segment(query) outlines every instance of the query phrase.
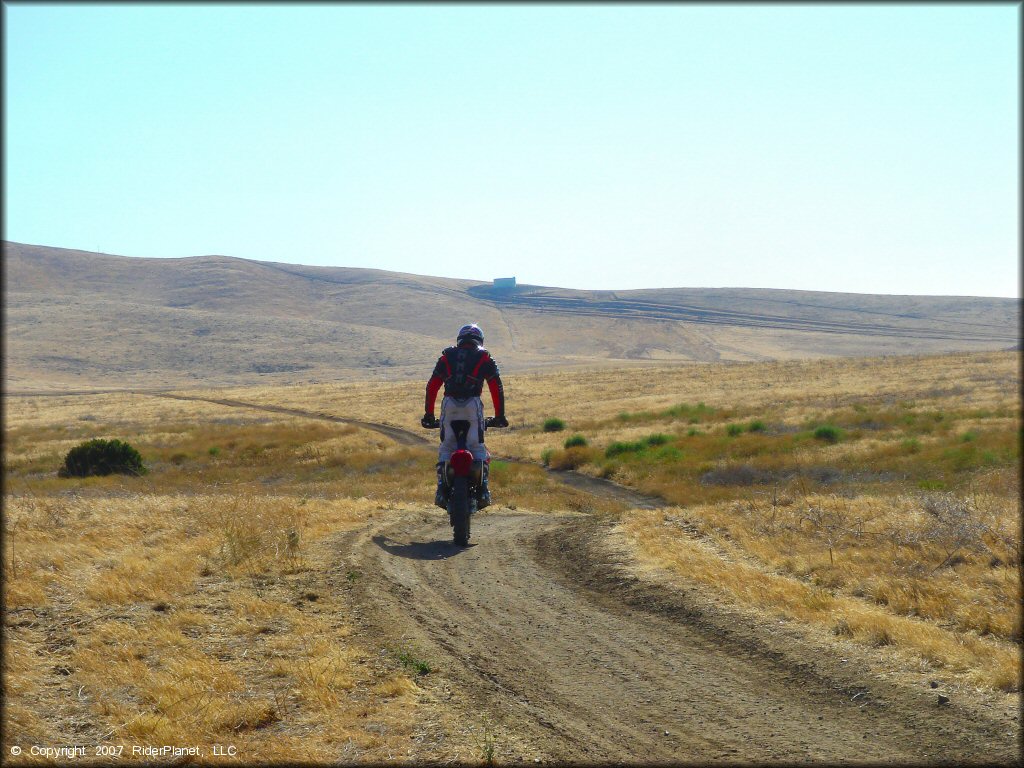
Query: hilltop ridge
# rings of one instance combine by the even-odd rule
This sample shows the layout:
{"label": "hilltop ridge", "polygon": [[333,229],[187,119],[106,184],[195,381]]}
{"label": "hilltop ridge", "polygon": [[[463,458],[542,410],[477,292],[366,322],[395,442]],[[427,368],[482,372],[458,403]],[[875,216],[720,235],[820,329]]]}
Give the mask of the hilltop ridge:
{"label": "hilltop ridge", "polygon": [[488,344],[508,371],[553,366],[780,359],[1007,349],[1018,344],[1019,299],[872,295],[738,288],[673,288],[620,291],[588,291],[526,285],[498,292],[488,283],[357,268],[308,266],[216,255],[166,259],[118,256],[4,241],[6,374],[5,391],[306,382],[344,378],[424,376],[459,324],[473,320],[484,326]]}

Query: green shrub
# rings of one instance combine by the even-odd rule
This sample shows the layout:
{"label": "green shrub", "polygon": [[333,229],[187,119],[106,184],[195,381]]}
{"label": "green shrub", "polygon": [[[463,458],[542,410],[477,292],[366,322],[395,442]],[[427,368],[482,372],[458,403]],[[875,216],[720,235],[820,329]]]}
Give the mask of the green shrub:
{"label": "green shrub", "polygon": [[543,450],[541,454],[541,461],[544,466],[549,466],[551,458],[555,449],[549,448]]}
{"label": "green shrub", "polygon": [[430,664],[426,661],[415,656],[408,650],[399,650],[396,654],[399,661],[406,667],[414,671],[420,675],[430,674],[433,670]]}
{"label": "green shrub", "polygon": [[612,458],[622,454],[634,452],[642,452],[647,446],[646,442],[641,441],[636,442],[615,442],[606,447],[605,454],[606,458]]}
{"label": "green shrub", "polygon": [[960,438],[961,442],[965,443],[974,441],[977,437],[977,433],[973,431],[966,431]]}
{"label": "green shrub", "polygon": [[832,444],[836,443],[842,438],[842,431],[834,425],[826,424],[818,427],[813,431],[814,438]]}
{"label": "green shrub", "polygon": [[143,465],[141,456],[138,451],[127,443],[116,439],[108,440],[98,438],[80,444],[69,451],[65,458],[63,468],[57,473],[62,477],[104,476],[114,473],[133,475],[144,475],[147,470]]}
{"label": "green shrub", "polygon": [[661,433],[657,433],[649,436],[644,441],[650,446],[658,446],[666,444],[671,440],[671,436]]}
{"label": "green shrub", "polygon": [[585,437],[579,434],[575,434],[567,439],[563,444],[566,449],[574,447],[586,447],[588,443]]}
{"label": "green shrub", "polygon": [[565,423],[562,419],[555,417],[546,419],[543,423],[543,432],[553,432],[562,431],[565,427]]}
{"label": "green shrub", "polygon": [[739,435],[743,433],[744,429],[742,425],[738,424],[729,424],[727,427],[727,433],[730,437],[734,437]]}
{"label": "green shrub", "polygon": [[747,425],[746,430],[749,432],[765,432],[767,428],[765,423],[760,420],[753,420]]}

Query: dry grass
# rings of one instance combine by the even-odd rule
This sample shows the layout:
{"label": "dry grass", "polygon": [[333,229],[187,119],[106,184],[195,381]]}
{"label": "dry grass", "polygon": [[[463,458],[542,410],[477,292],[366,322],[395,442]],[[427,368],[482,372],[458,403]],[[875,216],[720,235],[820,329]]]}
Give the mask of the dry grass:
{"label": "dry grass", "polygon": [[[929,522],[920,518],[918,504],[912,499],[893,505],[878,500],[810,497],[780,511],[731,503],[628,513],[617,529],[643,561],[653,563],[694,581],[725,591],[742,604],[779,612],[792,620],[822,625],[870,646],[888,646],[940,668],[965,675],[973,684],[1005,691],[1020,691],[1020,585],[1017,567],[991,566],[988,548],[972,553],[961,566],[936,573],[931,565],[945,559],[945,547],[928,542]],[[809,511],[825,512],[827,522],[807,529]],[[842,517],[842,533],[831,527]],[[867,528],[858,538],[853,534],[861,525]]]}
{"label": "dry grass", "polygon": [[[124,744],[234,743],[251,760],[332,760],[344,744],[354,759],[382,759],[409,735],[416,688],[397,685],[403,674],[396,664],[383,664],[368,650],[350,642],[342,604],[322,582],[331,565],[330,550],[317,546],[327,534],[365,523],[380,507],[380,502],[227,492],[220,494],[73,497],[63,503],[63,523],[53,527],[53,504],[16,496],[8,500],[7,604],[16,628],[6,650],[11,691],[6,713],[10,743],[45,743],[61,735],[61,722],[40,685],[57,671],[79,698],[74,717],[88,724],[93,738]],[[387,722],[388,739],[364,726]],[[300,735],[313,728],[323,736],[312,743]],[[391,686],[386,695],[374,690],[385,679]],[[49,659],[43,668],[31,663],[33,655]]]}
{"label": "dry grass", "polygon": [[[231,742],[248,761],[379,761],[398,755],[409,757],[412,733],[422,742],[427,708],[414,670],[381,648],[353,641],[343,601],[327,580],[336,564],[330,537],[392,510],[432,507],[434,451],[399,447],[378,433],[290,416],[243,411],[205,403],[121,394],[52,398],[20,398],[9,404],[4,456],[6,478],[4,584],[7,611],[5,745],[84,740],[133,745]],[[601,512],[622,508],[552,482],[537,467],[493,463],[496,502],[529,512],[557,508]],[[64,452],[84,439],[108,436],[126,439],[139,449],[150,471],[145,477],[57,478]]]}
{"label": "dry grass", "polygon": [[[294,417],[138,394],[9,399],[6,404],[4,586],[7,609],[5,744],[104,739],[122,744],[230,739],[249,760],[375,761],[410,754],[410,734],[432,706],[416,683],[417,672],[351,634],[343,601],[325,582],[333,566],[330,536],[394,509],[432,508],[433,450],[400,447],[377,433]],[[495,460],[491,466],[495,505],[539,513],[565,509],[621,517],[617,532],[636,558],[705,584],[729,597],[875,648],[894,664],[927,664],[990,690],[1020,690],[1019,374],[1016,353],[696,366],[515,377],[505,382],[514,429],[488,433],[493,453],[582,470],[664,496],[674,508],[633,513],[553,482],[539,467]],[[219,390],[213,395],[418,428],[423,382]],[[151,471],[143,478],[58,479],[55,472],[68,448],[91,437],[119,437],[138,447]],[[837,425],[844,437],[833,445],[812,436],[820,424]],[[565,432],[544,433],[541,424],[551,416],[566,420]],[[589,445],[564,449],[565,438],[578,432]]]}
{"label": "dry grass", "polygon": [[[402,470],[427,471],[431,456],[395,448],[377,434],[286,417],[242,417],[226,408],[120,394],[30,401],[10,405],[4,457],[6,470],[4,585],[7,610],[5,745],[103,741],[124,745],[232,743],[245,760],[378,760],[408,752],[419,692],[398,663],[352,641],[342,601],[324,582],[334,564],[328,536],[361,524],[400,497]],[[126,438],[140,449],[151,472],[143,478],[111,477],[65,480],[54,477],[68,443],[106,434]],[[427,504],[429,481],[420,495]]]}

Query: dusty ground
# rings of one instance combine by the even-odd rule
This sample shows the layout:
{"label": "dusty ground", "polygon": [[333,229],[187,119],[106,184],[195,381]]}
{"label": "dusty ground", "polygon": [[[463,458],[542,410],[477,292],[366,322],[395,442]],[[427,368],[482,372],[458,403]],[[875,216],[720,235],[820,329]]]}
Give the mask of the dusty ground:
{"label": "dusty ground", "polygon": [[336,539],[342,570],[356,570],[364,575],[351,590],[362,631],[412,644],[440,673],[425,678],[428,691],[449,703],[452,718],[446,725],[454,742],[492,741],[496,761],[749,762],[792,761],[944,762],[971,763],[1012,762],[1018,755],[1018,728],[1011,714],[940,703],[932,690],[912,690],[877,679],[854,661],[819,655],[820,649],[768,627],[738,624],[698,592],[671,592],[620,577],[599,546],[607,525],[592,517],[480,512],[475,522],[474,545],[463,551],[452,546],[446,520],[433,512],[412,511]]}

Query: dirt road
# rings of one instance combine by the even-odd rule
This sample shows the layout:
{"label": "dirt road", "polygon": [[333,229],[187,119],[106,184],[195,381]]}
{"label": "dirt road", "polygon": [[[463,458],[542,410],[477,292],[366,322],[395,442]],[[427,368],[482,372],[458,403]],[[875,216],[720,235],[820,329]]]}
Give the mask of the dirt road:
{"label": "dirt road", "polygon": [[[348,593],[353,620],[367,643],[404,649],[431,664],[435,672],[418,679],[448,719],[431,734],[437,761],[451,760],[451,745],[478,743],[477,760],[490,738],[498,761],[607,763],[816,762],[1020,764],[1019,723],[1006,714],[938,703],[934,691],[909,689],[871,674],[864,666],[825,652],[794,633],[745,621],[698,590],[670,590],[623,575],[620,556],[606,546],[607,521],[577,514],[533,514],[485,510],[473,519],[473,547],[455,548],[445,514],[435,509],[407,509],[330,540],[337,565],[325,576],[336,593]],[[571,485],[640,507],[658,503],[619,486],[573,473],[552,473]],[[423,441],[419,435],[390,426],[370,425],[326,414],[216,399],[225,406],[257,408],[375,428],[406,444]]]}
{"label": "dirt road", "polygon": [[729,762],[812,761],[1008,763],[1018,758],[1014,723],[938,706],[935,695],[898,688],[827,657],[815,659],[811,649],[757,627],[739,626],[695,598],[623,580],[596,549],[603,524],[590,517],[484,512],[474,520],[474,546],[464,550],[453,547],[444,514],[415,512],[336,539],[341,572],[361,573],[351,592],[363,631],[414,651],[435,666],[437,674],[420,679],[460,714],[449,725],[491,722],[497,759],[514,761],[634,762]]}
{"label": "dirt road", "polygon": [[428,438],[414,432],[389,425],[369,422],[328,414],[272,405],[246,402],[228,399],[222,399],[139,390],[135,393],[180,400],[206,402],[237,408],[250,409],[319,420],[359,427],[385,435],[402,445],[427,445],[433,443]]}

